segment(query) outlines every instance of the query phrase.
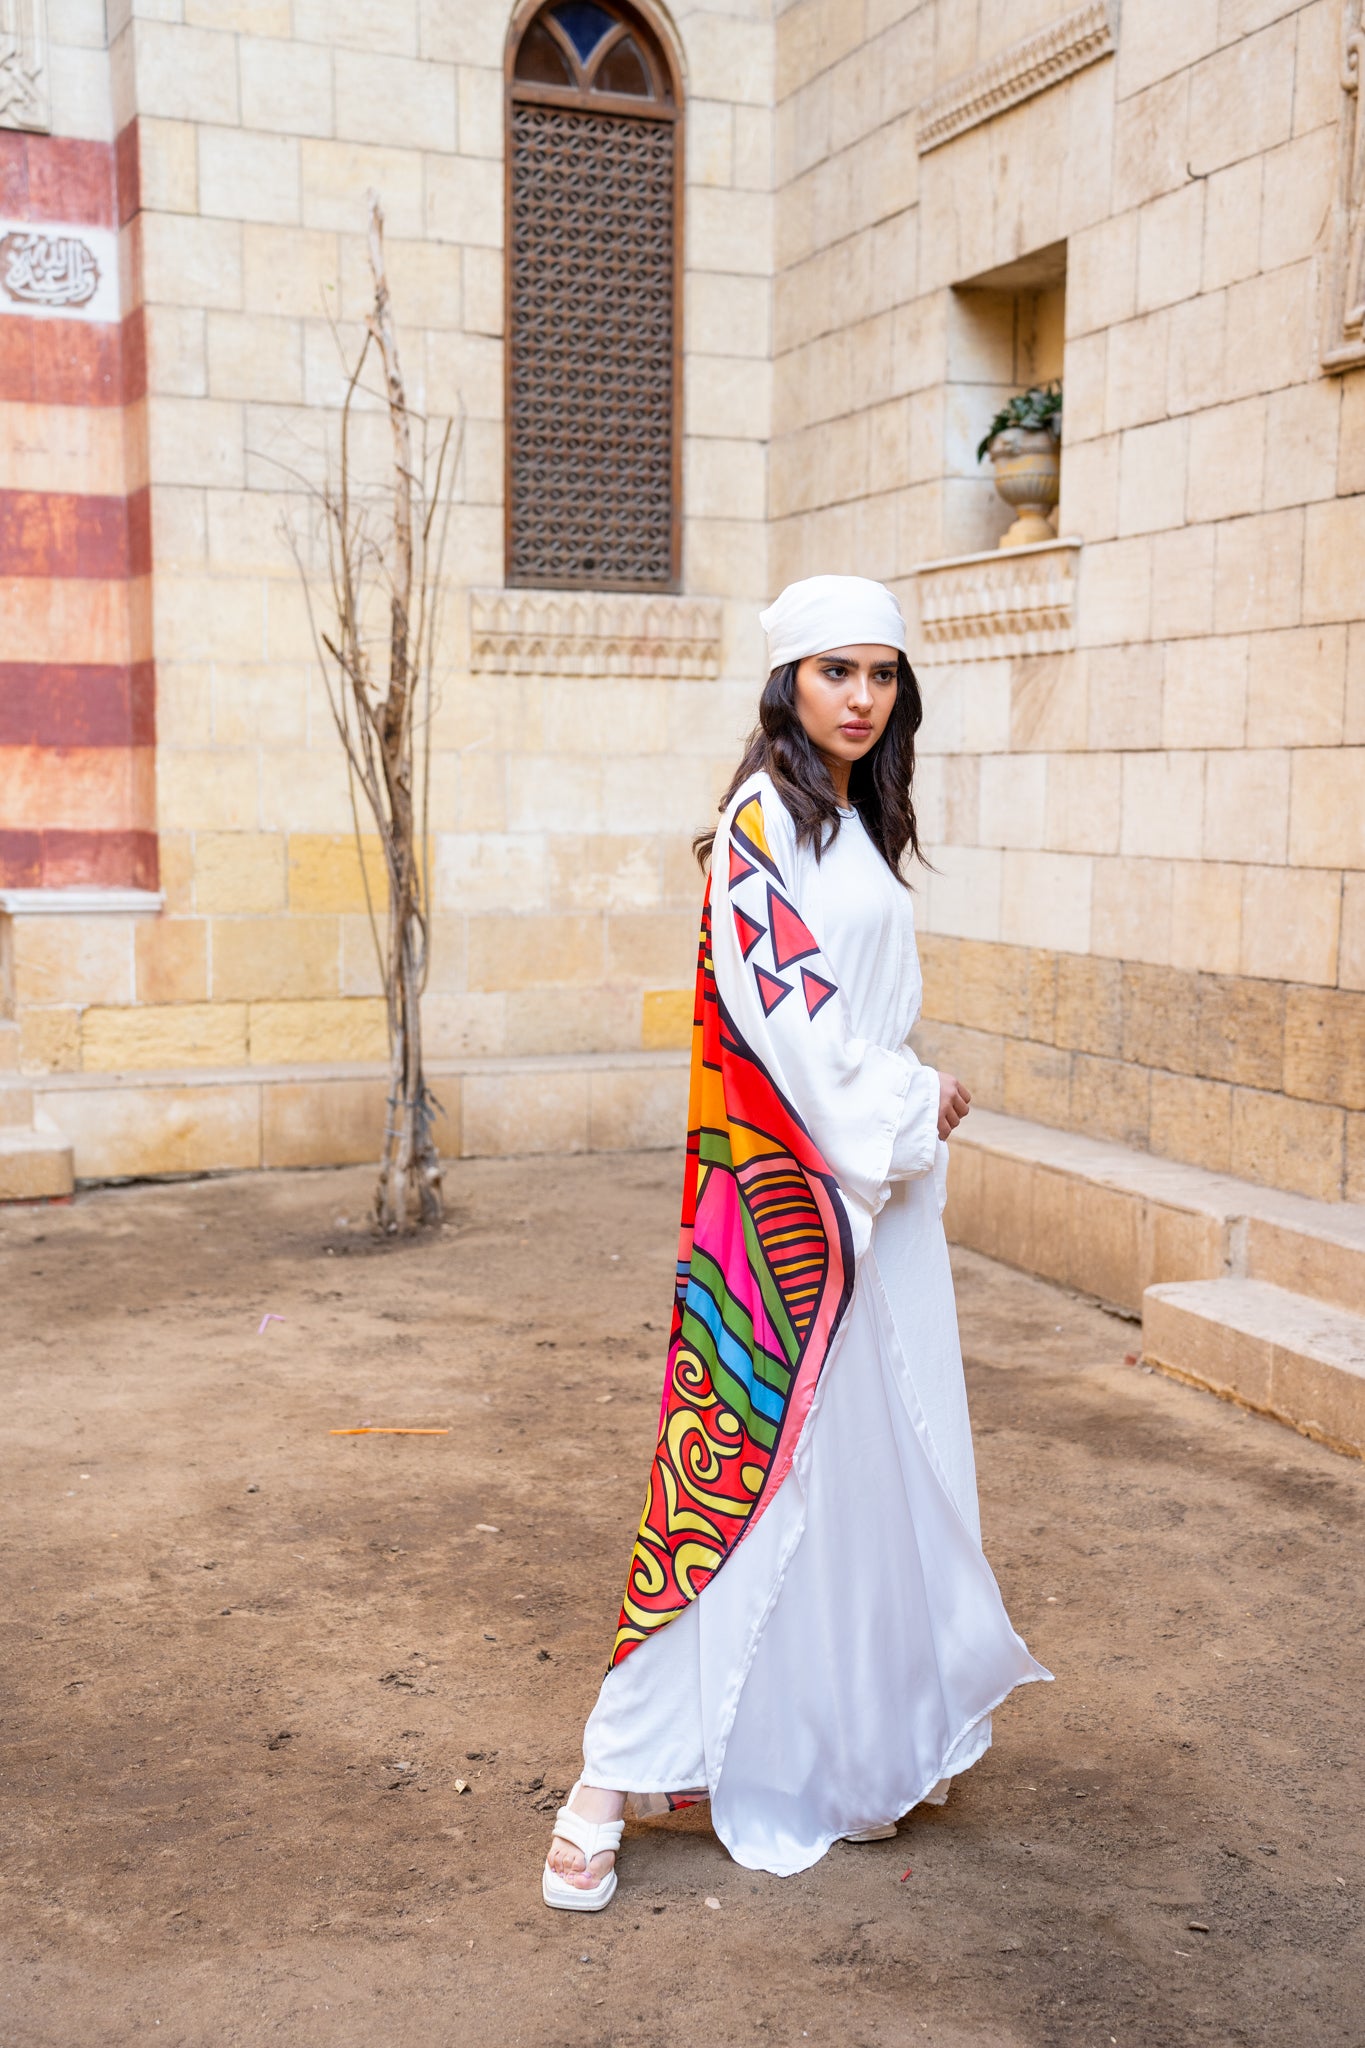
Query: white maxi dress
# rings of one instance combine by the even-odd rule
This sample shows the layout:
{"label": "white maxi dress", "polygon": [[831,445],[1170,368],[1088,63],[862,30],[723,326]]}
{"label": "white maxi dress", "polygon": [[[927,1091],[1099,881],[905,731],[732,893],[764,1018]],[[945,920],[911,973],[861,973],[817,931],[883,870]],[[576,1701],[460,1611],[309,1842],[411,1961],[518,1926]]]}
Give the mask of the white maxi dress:
{"label": "white maxi dress", "polygon": [[[911,902],[852,811],[820,860],[796,843],[793,823],[764,774],[739,791],[718,834],[713,871],[713,955],[718,993],[751,1044],[758,1042],[844,1191],[859,1255],[853,1300],[827,1359],[789,1470],[765,1512],[689,1607],[609,1670],[584,1733],[584,1783],[641,1794],[706,1788],[714,1830],[739,1864],[786,1876],[810,1867],[839,1836],[899,1818],[989,1748],[992,1711],[1017,1684],[1050,1677],[1012,1628],[981,1546],[975,1470],[949,1258],[942,1225],[949,1148],[937,1138],[938,1078],[907,1046],[922,994]],[[836,978],[841,1001],[814,1053],[778,1028],[790,1003],[764,1018],[736,937],[725,878],[727,833],[732,816],[755,794],[790,896]],[[880,1104],[871,1138],[856,1105],[870,1084]]]}

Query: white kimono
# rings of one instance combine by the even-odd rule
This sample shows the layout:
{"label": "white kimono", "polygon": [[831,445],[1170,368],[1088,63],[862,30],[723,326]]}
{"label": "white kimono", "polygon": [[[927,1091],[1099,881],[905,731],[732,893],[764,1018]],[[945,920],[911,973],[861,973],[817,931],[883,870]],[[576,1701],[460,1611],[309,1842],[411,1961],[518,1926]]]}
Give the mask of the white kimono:
{"label": "white kimono", "polygon": [[[851,811],[821,859],[796,844],[794,825],[765,774],[737,793],[716,840],[712,886],[713,973],[722,1004],[815,1139],[844,1196],[857,1262],[853,1301],[833,1339],[785,1479],[700,1595],[608,1672],[584,1735],[584,1783],[641,1794],[706,1788],[716,1832],[738,1863],[784,1876],[811,1866],[840,1835],[897,1819],[990,1746],[990,1712],[1016,1684],[1049,1677],[1011,1627],[981,1546],[975,1472],[948,1252],[941,1223],[949,1148],[937,1139],[938,1077],[907,1046],[922,998],[911,901]],[[763,952],[751,939],[765,877],[727,880],[731,820],[757,793],[768,845],[792,903],[821,953],[803,964],[839,991],[814,1014],[797,999],[764,1007]]]}

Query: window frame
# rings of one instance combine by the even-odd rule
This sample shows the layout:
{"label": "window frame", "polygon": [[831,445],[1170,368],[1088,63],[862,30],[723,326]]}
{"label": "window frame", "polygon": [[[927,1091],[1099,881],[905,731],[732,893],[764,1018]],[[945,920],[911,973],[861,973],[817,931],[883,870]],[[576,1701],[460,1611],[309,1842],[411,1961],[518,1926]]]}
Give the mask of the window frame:
{"label": "window frame", "polygon": [[[665,96],[646,100],[636,96],[535,83],[515,78],[515,66],[523,39],[548,0],[520,0],[509,26],[504,63],[504,236],[503,241],[504,473],[503,575],[504,587],[675,594],[682,590],[683,514],[682,500],[684,419],[683,342],[685,148],[681,64],[666,25],[639,0],[604,0],[626,25],[644,30],[644,62],[662,67]],[[665,582],[597,576],[588,581],[547,583],[512,576],[513,381],[515,362],[515,332],[513,322],[513,184],[512,113],[517,102],[668,123],[673,136],[672,329],[669,576]]]}

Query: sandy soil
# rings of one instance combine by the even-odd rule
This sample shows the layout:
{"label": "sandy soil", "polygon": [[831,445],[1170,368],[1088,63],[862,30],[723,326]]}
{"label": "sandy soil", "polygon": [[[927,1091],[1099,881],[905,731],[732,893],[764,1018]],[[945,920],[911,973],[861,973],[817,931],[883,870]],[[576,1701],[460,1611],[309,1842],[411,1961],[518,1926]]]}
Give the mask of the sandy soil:
{"label": "sandy soil", "polygon": [[[375,1246],[363,1223],[369,1173],[281,1175],[87,1193],[72,1207],[0,1213],[4,1846],[0,1903],[0,2048],[337,2044],[339,2048],[676,2048],[808,2042],[850,2048],[1156,2048],[1185,2043],[1357,2048],[1365,2038],[1360,1701],[1364,1692],[1365,1468],[1128,1364],[1132,1326],[972,1255],[957,1259],[988,1548],[1016,1622],[1059,1681],[1021,1694],[998,1715],[995,1747],[939,1812],[911,1818],[891,1844],[836,1847],[814,1871],[783,1882],[731,1865],[699,1812],[629,1829],[618,1901],[599,1919],[548,1914],[538,1901],[538,1864],[607,1652],[652,1440],[673,1259],[677,1161],[651,1156],[463,1164],[450,1171],[452,1223],[435,1241]],[[330,1429],[366,1421],[449,1427],[446,1437],[332,1437]]]}

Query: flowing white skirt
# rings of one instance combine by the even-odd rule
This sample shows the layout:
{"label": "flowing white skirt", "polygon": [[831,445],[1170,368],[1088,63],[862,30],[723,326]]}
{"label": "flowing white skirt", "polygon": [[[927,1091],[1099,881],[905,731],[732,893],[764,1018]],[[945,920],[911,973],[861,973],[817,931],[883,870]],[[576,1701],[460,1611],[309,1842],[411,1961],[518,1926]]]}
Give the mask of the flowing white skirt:
{"label": "flowing white skirt", "polygon": [[1016,1684],[1050,1677],[1013,1630],[980,1546],[975,1477],[950,1270],[934,1176],[894,1184],[859,1272],[851,1310],[827,1365],[790,1472],[769,1508],[695,1602],[608,1674],[584,1733],[584,1783],[638,1793],[708,1787],[714,1830],[738,1863],[783,1876],[810,1867],[839,1836],[901,1817],[945,1777],[964,1770],[990,1746],[990,1712]]}

